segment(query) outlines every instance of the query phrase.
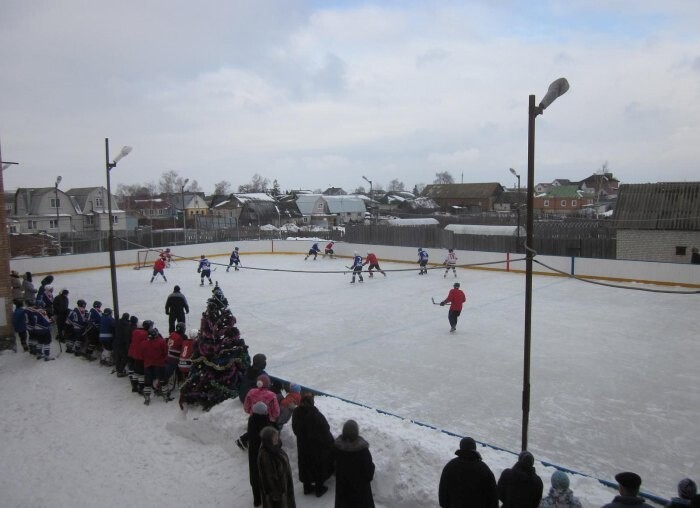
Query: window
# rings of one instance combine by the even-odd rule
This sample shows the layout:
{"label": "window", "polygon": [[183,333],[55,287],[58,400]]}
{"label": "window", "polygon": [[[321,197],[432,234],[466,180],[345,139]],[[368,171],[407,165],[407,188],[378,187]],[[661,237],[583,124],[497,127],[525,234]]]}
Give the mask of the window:
{"label": "window", "polygon": [[86,225],[93,226],[94,224],[94,216],[92,215],[88,215],[85,217],[85,221]]}
{"label": "window", "polygon": [[159,209],[158,211],[158,215],[162,216],[164,214],[164,210],[163,209]]}
{"label": "window", "polygon": [[543,206],[545,207],[549,207],[550,205],[549,200],[544,200]]}
{"label": "window", "polygon": [[687,247],[685,246],[676,246],[676,255],[679,256],[685,256],[686,254]]}
{"label": "window", "polygon": [[99,197],[98,197],[96,198],[95,199],[95,206],[98,207],[104,207],[103,198]]}
{"label": "window", "polygon": [[113,224],[117,224],[118,222],[118,216],[114,215],[112,217],[112,222]]}
{"label": "window", "polygon": [[38,229],[37,221],[33,220],[29,220],[27,224],[27,229],[29,230],[33,230]]}
{"label": "window", "polygon": [[319,203],[317,206],[317,210],[321,212],[323,211],[323,203]]}
{"label": "window", "polygon": [[572,200],[571,202],[571,206],[574,207],[578,206],[577,205],[577,201],[576,200]]}
{"label": "window", "polygon": [[58,229],[59,223],[58,225],[58,220],[54,219],[50,219],[49,224],[49,229]]}
{"label": "window", "polygon": [[61,204],[60,203],[60,199],[52,198],[50,200],[50,207],[53,208],[60,208]]}
{"label": "window", "polygon": [[567,205],[567,204],[566,200],[562,200],[561,203],[561,207],[565,208]]}
{"label": "window", "polygon": [[17,229],[15,225],[10,225],[8,228],[9,233],[13,234],[17,233]]}

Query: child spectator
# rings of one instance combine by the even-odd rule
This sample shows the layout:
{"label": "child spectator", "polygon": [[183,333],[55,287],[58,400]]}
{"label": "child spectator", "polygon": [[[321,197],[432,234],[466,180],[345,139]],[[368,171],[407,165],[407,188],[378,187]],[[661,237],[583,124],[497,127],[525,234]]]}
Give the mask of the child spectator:
{"label": "child spectator", "polygon": [[678,483],[677,489],[678,497],[672,497],[668,506],[675,508],[690,507],[693,498],[697,496],[697,487],[694,481],[689,478],[684,478]]}
{"label": "child spectator", "polygon": [[552,474],[551,481],[551,487],[547,496],[539,503],[539,508],[582,508],[581,502],[574,496],[572,491],[569,487],[569,477],[562,471],[557,470]]}

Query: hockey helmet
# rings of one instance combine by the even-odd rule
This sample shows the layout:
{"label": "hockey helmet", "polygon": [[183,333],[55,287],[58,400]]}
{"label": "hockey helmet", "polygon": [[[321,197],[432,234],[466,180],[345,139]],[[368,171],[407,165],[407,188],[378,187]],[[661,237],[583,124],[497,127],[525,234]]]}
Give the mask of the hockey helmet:
{"label": "hockey helmet", "polygon": [[202,259],[206,258],[205,257],[205,255],[203,254],[199,257]]}
{"label": "hockey helmet", "polygon": [[148,336],[151,338],[153,338],[159,335],[159,330],[154,326],[148,330]]}
{"label": "hockey helmet", "polygon": [[422,248],[418,248],[418,252],[421,252],[423,249]]}
{"label": "hockey helmet", "polygon": [[183,322],[178,322],[175,327],[175,331],[176,331],[179,333],[184,335],[186,331],[186,324]]}
{"label": "hockey helmet", "polygon": [[93,308],[101,308],[102,306],[102,302],[96,300],[96,301],[93,302]]}
{"label": "hockey helmet", "polygon": [[142,323],[142,328],[148,331],[149,330],[153,327],[154,324],[152,320],[144,320]]}
{"label": "hockey helmet", "polygon": [[170,248],[166,248],[165,251],[166,252],[170,252]]}
{"label": "hockey helmet", "polygon": [[103,315],[109,316],[112,315],[112,309],[108,308],[105,308],[103,312]]}
{"label": "hockey helmet", "polygon": [[39,299],[35,300],[35,301],[33,306],[37,308],[45,308],[45,304],[43,300]]}
{"label": "hockey helmet", "polygon": [[239,247],[235,247],[234,251],[235,250],[238,251],[239,249]]}
{"label": "hockey helmet", "polygon": [[87,304],[86,300],[80,299],[77,302],[77,306],[83,308],[85,308]]}
{"label": "hockey helmet", "polygon": [[188,336],[190,339],[194,340],[198,337],[199,331],[198,329],[190,329]]}
{"label": "hockey helmet", "polygon": [[358,256],[359,255],[357,251],[354,251],[354,256]]}
{"label": "hockey helmet", "polygon": [[459,282],[455,282],[453,285],[454,288],[458,288],[460,287],[460,283]]}

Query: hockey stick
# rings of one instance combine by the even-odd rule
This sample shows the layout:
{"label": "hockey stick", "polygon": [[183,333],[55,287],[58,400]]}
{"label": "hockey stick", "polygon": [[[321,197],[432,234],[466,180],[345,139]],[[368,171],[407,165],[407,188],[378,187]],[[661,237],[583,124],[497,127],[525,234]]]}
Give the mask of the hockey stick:
{"label": "hockey stick", "polygon": [[434,305],[440,305],[441,303],[435,301],[434,297],[431,297],[431,300]]}

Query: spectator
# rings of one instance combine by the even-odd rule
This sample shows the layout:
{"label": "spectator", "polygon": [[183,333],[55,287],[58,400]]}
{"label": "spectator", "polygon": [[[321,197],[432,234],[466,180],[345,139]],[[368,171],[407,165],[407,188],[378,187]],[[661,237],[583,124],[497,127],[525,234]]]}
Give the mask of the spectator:
{"label": "spectator", "polygon": [[54,298],[53,305],[57,328],[57,340],[62,342],[66,340],[66,323],[70,310],[70,305],[68,297],[69,293],[68,289],[64,289]]}
{"label": "spectator", "polygon": [[315,493],[316,497],[320,497],[327,492],[328,488],[323,484],[331,475],[333,471],[333,451],[334,439],[332,435],[326,417],[314,406],[314,395],[310,392],[306,392],[302,395],[300,404],[294,411],[292,417],[292,429],[297,439],[299,480],[303,483],[303,494]]}
{"label": "spectator", "polygon": [[675,508],[687,507],[691,506],[691,502],[697,494],[697,487],[694,481],[689,478],[684,478],[679,483],[677,487],[678,497],[672,497],[668,506]]}
{"label": "spectator", "polygon": [[26,272],[25,275],[24,280],[22,284],[22,288],[24,293],[24,301],[29,302],[33,305],[36,299],[37,291],[34,286],[32,280],[32,276],[31,272]]}
{"label": "spectator", "polygon": [[644,499],[638,496],[639,491],[642,481],[640,476],[632,472],[624,472],[616,474],[615,478],[618,483],[619,495],[615,497],[611,503],[606,504],[603,508],[626,508],[631,506],[639,508],[653,508],[644,501]]}
{"label": "spectator", "polygon": [[465,437],[460,442],[460,448],[454,454],[458,456],[452,459],[443,469],[439,485],[439,504],[441,508],[498,508],[498,500],[495,477],[489,467],[482,460],[480,455],[476,450],[476,441],[470,437]]}
{"label": "spectator", "polygon": [[536,473],[534,466],[534,457],[529,451],[524,451],[519,454],[517,462],[512,468],[505,469],[499,478],[497,486],[499,499],[502,501],[502,508],[537,508],[542,498],[543,488],[543,484],[540,478]]}
{"label": "spectator", "polygon": [[694,247],[691,251],[691,264],[700,264],[700,252],[699,254],[698,248]]}
{"label": "spectator", "polygon": [[343,427],[342,434],[335,440],[334,451],[336,478],[336,487],[335,508],[374,508],[374,504],[371,484],[374,474],[375,468],[369,448],[368,442],[360,436],[358,424],[353,420],[348,420]]}
{"label": "spectator", "polygon": [[295,501],[291,469],[288,457],[282,446],[279,436],[279,431],[273,427],[269,426],[263,429],[260,434],[261,443],[257,461],[260,478],[261,494],[264,508],[295,508]]}
{"label": "spectator", "polygon": [[278,430],[281,430],[282,426],[287,423],[292,416],[294,410],[300,405],[301,399],[301,386],[295,383],[290,383],[288,387],[286,396],[279,401],[280,409],[280,416],[277,420],[277,425]]}
{"label": "spectator", "polygon": [[275,423],[280,414],[279,405],[276,394],[270,390],[270,378],[265,374],[261,374],[257,380],[257,387],[249,390],[244,403],[244,410],[247,414],[251,414],[253,405],[257,402],[262,401],[268,406],[268,417],[271,423]]}
{"label": "spectator", "polygon": [[165,312],[168,316],[169,327],[168,332],[169,334],[175,331],[176,323],[186,323],[186,318],[185,314],[189,312],[189,307],[185,296],[181,293],[181,289],[179,285],[175,285],[172,293],[167,298],[165,305]]}
{"label": "spectator", "polygon": [[260,477],[258,469],[257,460],[261,442],[260,433],[265,427],[270,426],[268,416],[268,408],[266,404],[260,401],[255,404],[252,409],[252,414],[248,417],[247,433],[250,437],[249,441],[248,452],[250,484],[253,492],[254,506],[260,506],[262,502],[260,490]]}
{"label": "spectator", "polygon": [[552,474],[551,481],[551,487],[548,496],[541,501],[539,507],[542,508],[582,508],[582,504],[569,488],[569,477],[562,471],[557,470]]}
{"label": "spectator", "polygon": [[244,402],[248,391],[252,388],[256,386],[258,376],[262,374],[266,374],[265,370],[266,366],[266,356],[261,353],[253,355],[252,364],[246,371],[240,385],[239,392],[239,398],[242,403]]}
{"label": "spectator", "polygon": [[15,308],[12,317],[12,322],[14,330],[19,338],[23,351],[27,352],[29,349],[27,339],[27,321],[26,313],[23,300],[14,300]]}
{"label": "spectator", "polygon": [[24,300],[24,291],[22,287],[23,282],[21,278],[18,273],[13,269],[10,273],[10,283],[12,291],[12,299],[22,301]]}
{"label": "spectator", "polygon": [[100,360],[101,365],[111,366],[113,363],[112,353],[115,327],[115,322],[111,308],[106,308],[103,312],[100,318],[99,333],[99,338],[102,349]]}
{"label": "spectator", "polygon": [[139,319],[135,316],[130,316],[129,313],[123,313],[120,320],[116,324],[113,342],[113,360],[117,377],[126,377],[127,354],[131,339],[132,330],[135,329]]}

